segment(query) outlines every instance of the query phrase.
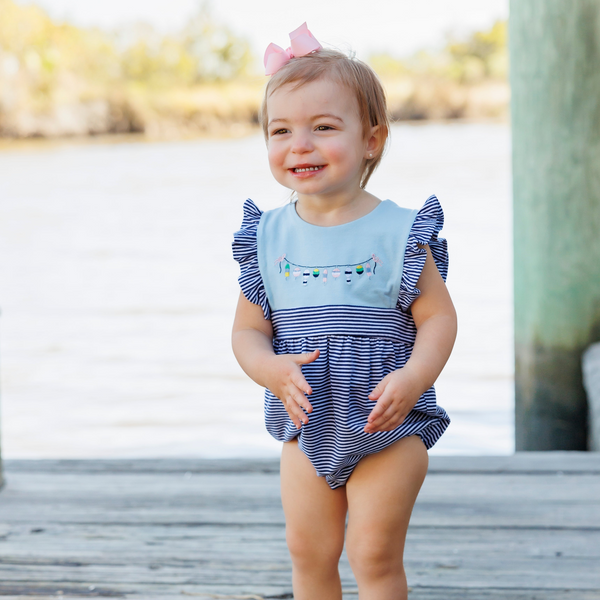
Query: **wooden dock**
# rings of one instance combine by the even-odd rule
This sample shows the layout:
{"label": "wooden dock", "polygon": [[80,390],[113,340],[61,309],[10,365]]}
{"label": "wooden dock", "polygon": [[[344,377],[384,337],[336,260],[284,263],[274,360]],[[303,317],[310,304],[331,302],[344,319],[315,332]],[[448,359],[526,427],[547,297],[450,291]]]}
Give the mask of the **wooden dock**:
{"label": "wooden dock", "polygon": [[[278,464],[274,461],[242,460],[18,460],[5,462],[6,485],[0,493],[0,598],[79,598],[102,597],[162,600],[193,598],[263,599],[292,598],[289,561],[284,538],[284,520],[279,498]],[[600,600],[600,453],[552,453],[523,453],[508,457],[432,457],[429,475],[416,505],[407,540],[406,564],[411,600]],[[340,564],[345,600],[358,599],[357,589],[345,556]]]}

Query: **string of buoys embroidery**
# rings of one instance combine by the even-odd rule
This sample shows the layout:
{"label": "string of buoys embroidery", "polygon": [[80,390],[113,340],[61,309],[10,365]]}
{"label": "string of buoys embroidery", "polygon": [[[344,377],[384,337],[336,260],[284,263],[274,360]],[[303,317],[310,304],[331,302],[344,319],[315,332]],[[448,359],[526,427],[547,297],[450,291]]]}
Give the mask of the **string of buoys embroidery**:
{"label": "string of buoys embroidery", "polygon": [[381,265],[382,261],[374,254],[366,260],[359,263],[340,265],[310,266],[298,264],[286,258],[285,253],[275,260],[275,264],[279,266],[279,272],[284,274],[286,281],[292,279],[296,280],[302,277],[302,285],[307,286],[311,276],[316,280],[320,279],[326,285],[330,276],[336,281],[343,273],[347,284],[351,284],[353,274],[358,275],[359,279],[365,273],[368,279],[375,275],[377,264]]}

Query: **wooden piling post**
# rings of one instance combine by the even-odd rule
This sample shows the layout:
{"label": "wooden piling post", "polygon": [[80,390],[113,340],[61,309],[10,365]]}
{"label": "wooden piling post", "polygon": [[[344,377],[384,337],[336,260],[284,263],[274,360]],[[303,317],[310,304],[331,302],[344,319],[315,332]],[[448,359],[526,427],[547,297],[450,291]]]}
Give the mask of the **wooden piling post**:
{"label": "wooden piling post", "polygon": [[516,400],[516,450],[581,450],[587,447],[587,409],[581,371],[581,353],[591,342],[600,340],[600,0],[511,0],[509,29],[511,66],[513,153]]}

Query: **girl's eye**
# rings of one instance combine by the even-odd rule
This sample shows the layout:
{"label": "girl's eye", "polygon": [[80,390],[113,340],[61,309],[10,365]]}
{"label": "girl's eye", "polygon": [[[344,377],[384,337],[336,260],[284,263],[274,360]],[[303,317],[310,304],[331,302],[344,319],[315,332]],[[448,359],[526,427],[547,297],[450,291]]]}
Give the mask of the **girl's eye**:
{"label": "girl's eye", "polygon": [[280,129],[273,131],[271,134],[271,136],[278,135],[285,133],[286,133],[290,130],[284,129]]}
{"label": "girl's eye", "polygon": [[318,132],[319,131],[325,131],[331,129],[333,129],[329,126],[325,125],[321,125],[317,127]]}

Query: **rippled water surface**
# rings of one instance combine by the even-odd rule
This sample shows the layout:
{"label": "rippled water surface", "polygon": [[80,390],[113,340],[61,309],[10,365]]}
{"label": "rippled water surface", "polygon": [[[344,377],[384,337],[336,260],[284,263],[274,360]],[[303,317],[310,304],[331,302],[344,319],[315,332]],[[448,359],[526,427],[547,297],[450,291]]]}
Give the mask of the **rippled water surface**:
{"label": "rippled water surface", "polygon": [[[251,196],[263,210],[285,204],[289,194],[271,179],[261,136],[232,140],[207,140],[164,143],[112,143],[13,146],[0,151],[0,330],[2,393],[2,448],[4,458],[32,457],[276,456],[280,445],[265,432],[262,421],[262,391],[240,370],[230,350],[230,329],[237,296],[237,264],[231,259],[231,233],[240,226],[242,201]],[[391,148],[369,188],[375,194],[409,207],[419,207],[431,193],[437,194],[445,211],[450,254],[449,287],[459,314],[459,336],[454,353],[437,385],[439,403],[447,409],[454,421],[432,453],[509,453],[513,451],[512,276],[510,184],[510,136],[508,126],[500,124],[427,124],[395,126]]]}

